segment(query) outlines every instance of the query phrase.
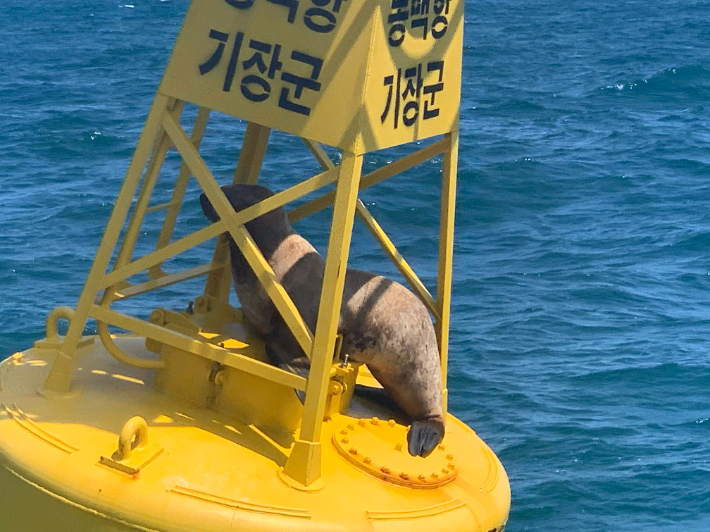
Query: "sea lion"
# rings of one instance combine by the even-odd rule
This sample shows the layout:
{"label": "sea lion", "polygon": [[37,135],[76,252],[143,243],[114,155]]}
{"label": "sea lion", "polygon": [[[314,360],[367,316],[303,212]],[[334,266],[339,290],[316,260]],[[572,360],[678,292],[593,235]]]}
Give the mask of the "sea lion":
{"label": "sea lion", "polygon": [[[408,452],[414,456],[428,456],[443,438],[445,429],[442,406],[442,381],[436,335],[429,313],[417,296],[400,284],[375,274],[349,269],[346,274],[338,331],[343,337],[342,353],[348,353],[353,361],[367,364],[372,374],[412,420],[408,435]],[[246,223],[246,228],[311,330],[315,332],[325,262],[312,245],[292,229],[284,208],[277,208]],[[307,374],[310,362],[231,237],[229,243],[232,272],[236,292],[246,318],[265,340],[268,355],[276,363],[300,374]],[[272,191],[263,186],[235,184],[221,188],[237,213],[273,195]],[[205,216],[213,223],[220,218],[206,196],[202,193],[200,201]]]}

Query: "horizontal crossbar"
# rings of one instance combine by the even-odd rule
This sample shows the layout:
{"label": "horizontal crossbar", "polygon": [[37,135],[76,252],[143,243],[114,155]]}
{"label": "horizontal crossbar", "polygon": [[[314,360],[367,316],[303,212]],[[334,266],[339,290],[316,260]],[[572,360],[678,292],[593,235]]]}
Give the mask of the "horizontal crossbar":
{"label": "horizontal crossbar", "polygon": [[171,346],[228,366],[298,390],[305,391],[307,379],[271,365],[231,351],[209,343],[124,314],[111,309],[93,305],[89,313],[90,317],[135,333],[141,336],[155,340]]}

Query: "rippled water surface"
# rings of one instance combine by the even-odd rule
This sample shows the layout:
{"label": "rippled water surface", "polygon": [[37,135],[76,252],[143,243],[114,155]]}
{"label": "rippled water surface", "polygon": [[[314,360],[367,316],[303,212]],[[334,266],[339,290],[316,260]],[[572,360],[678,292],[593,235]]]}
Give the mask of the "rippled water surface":
{"label": "rippled water surface", "polygon": [[[710,368],[707,337],[710,330],[710,56],[710,1],[481,0],[467,5],[450,378],[450,407],[491,445],[506,466],[514,493],[509,530],[666,531],[710,530]],[[188,2],[173,0],[31,2],[6,0],[0,4],[0,290],[0,357],[25,348],[43,334],[43,320],[52,307],[76,303]],[[436,200],[440,161],[434,161],[364,194],[369,207],[430,287],[435,277]],[[297,140],[274,134],[262,176],[273,188],[282,188],[318,168]],[[244,126],[233,119],[215,118],[220,134],[205,140],[205,158],[217,176],[229,180],[241,141]],[[352,263],[358,267],[396,275],[361,226],[354,237]],[[204,226],[194,184],[177,230],[182,233]],[[194,292],[175,286],[147,303],[181,309],[200,287]],[[327,216],[298,227],[323,250],[322,226]],[[210,250],[205,246],[183,257],[181,266],[197,265]],[[369,155],[364,168],[380,167],[399,152]],[[160,183],[157,193],[167,197],[168,183]],[[157,234],[157,217],[145,234]]]}

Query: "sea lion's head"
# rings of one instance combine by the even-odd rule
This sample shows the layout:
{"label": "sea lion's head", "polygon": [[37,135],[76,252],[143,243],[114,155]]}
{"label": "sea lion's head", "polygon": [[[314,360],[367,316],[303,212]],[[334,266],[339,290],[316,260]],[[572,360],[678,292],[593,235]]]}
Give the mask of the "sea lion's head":
{"label": "sea lion's head", "polygon": [[[260,215],[245,224],[246,228],[263,254],[267,259],[284,239],[294,233],[290,225],[285,211],[281,206]],[[236,212],[239,212],[260,202],[274,195],[270,189],[259,185],[234,184],[222,187],[223,192]],[[213,223],[221,219],[204,192],[199,198],[204,215]],[[230,247],[237,248],[230,236]]]}

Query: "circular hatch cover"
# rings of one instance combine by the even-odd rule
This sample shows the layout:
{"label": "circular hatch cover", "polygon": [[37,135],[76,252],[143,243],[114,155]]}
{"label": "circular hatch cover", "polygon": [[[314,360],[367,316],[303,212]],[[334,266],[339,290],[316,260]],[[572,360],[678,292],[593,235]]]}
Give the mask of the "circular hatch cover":
{"label": "circular hatch cover", "polygon": [[446,439],[426,458],[411,456],[407,450],[407,427],[399,424],[392,420],[386,421],[375,418],[357,420],[343,416],[333,436],[333,444],[340,454],[358,468],[389,483],[419,489],[431,489],[440,487],[449,483],[456,479],[458,473],[453,455],[446,450]]}

